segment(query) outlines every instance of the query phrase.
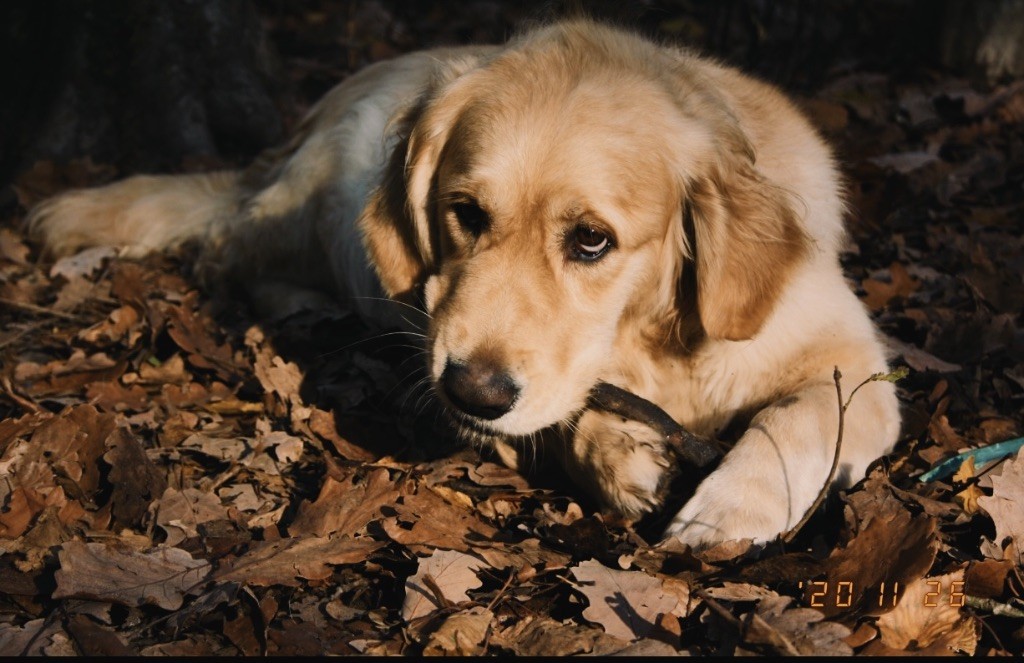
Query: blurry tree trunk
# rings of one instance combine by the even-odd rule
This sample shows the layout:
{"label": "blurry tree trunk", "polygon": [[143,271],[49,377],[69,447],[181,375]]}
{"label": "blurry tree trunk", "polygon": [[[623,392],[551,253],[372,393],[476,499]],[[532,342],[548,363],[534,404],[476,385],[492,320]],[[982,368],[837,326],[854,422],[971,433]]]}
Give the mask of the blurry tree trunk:
{"label": "blurry tree trunk", "polygon": [[280,69],[266,42],[258,14],[248,0],[106,0],[102,2],[67,2],[60,0],[16,1],[0,5],[0,49],[9,51],[0,60],[0,95],[9,101],[0,105],[0,184],[39,159],[65,160],[86,155],[129,172],[180,169],[182,157],[194,155],[226,160],[245,159],[281,137],[282,129],[279,105],[281,98]]}
{"label": "blurry tree trunk", "polygon": [[1024,76],[1024,0],[947,0],[940,43],[941,59],[943,64],[957,68],[976,70],[993,80],[1005,77],[1015,77]]}

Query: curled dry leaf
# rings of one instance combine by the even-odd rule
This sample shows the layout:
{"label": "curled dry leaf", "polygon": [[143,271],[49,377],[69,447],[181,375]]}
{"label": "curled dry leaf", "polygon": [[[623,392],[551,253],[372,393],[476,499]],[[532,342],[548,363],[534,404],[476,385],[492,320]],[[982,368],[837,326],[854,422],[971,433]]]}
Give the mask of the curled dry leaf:
{"label": "curled dry leaf", "polygon": [[446,601],[456,604],[469,600],[468,590],[479,588],[483,584],[476,575],[479,568],[486,567],[486,563],[476,557],[453,550],[437,550],[431,556],[420,559],[417,572],[405,581],[405,598],[402,605],[401,613],[404,620],[409,621],[428,614],[442,607],[431,584],[439,590]]}
{"label": "curled dry leaf", "polygon": [[129,347],[134,345],[142,336],[139,314],[133,306],[124,305],[111,312],[105,320],[81,331],[76,335],[80,340],[95,346],[104,347],[115,343],[122,342]]}
{"label": "curled dry leaf", "polygon": [[155,605],[168,610],[176,610],[181,606],[185,595],[194,591],[204,582],[210,571],[209,562],[193,559],[189,553],[179,548],[161,547],[145,553],[130,550],[126,551],[100,543],[84,543],[80,541],[67,541],[59,552],[60,569],[56,573],[57,586],[53,598],[80,598],[120,603],[129,606]]}
{"label": "curled dry leaf", "polygon": [[475,606],[448,616],[440,626],[428,636],[423,653],[427,656],[476,656],[483,653],[483,646],[495,614],[481,606]]}
{"label": "curled dry leaf", "polygon": [[30,395],[39,395],[59,393],[77,388],[93,381],[115,377],[123,371],[123,364],[102,352],[86,356],[85,350],[75,349],[67,360],[47,362],[44,366],[34,362],[24,362],[17,365],[14,372],[15,379]]}
{"label": "curled dry leaf", "polygon": [[575,624],[559,622],[549,617],[528,615],[516,621],[505,630],[495,633],[491,639],[491,644],[508,650],[519,656],[540,656],[557,657],[583,654],[604,655],[623,650],[629,641],[614,637],[594,627],[586,627]]}
{"label": "curled dry leaf", "polygon": [[255,356],[253,367],[256,376],[260,383],[267,392],[272,393],[284,404],[294,406],[303,405],[299,392],[304,377],[300,368],[293,362],[286,361],[278,355],[267,345],[263,332],[257,327],[252,327],[246,333],[245,341]]}
{"label": "curled dry leaf", "polygon": [[989,514],[996,526],[996,544],[1002,548],[1008,538],[1014,540],[1016,555],[1013,561],[1019,566],[1024,565],[1024,453],[1019,453],[1014,459],[1005,463],[1001,475],[992,477],[993,493],[991,497],[985,496],[977,498],[977,504]]}
{"label": "curled dry leaf", "polygon": [[975,654],[978,624],[972,615],[962,613],[959,602],[962,597],[964,578],[963,569],[949,574],[934,577],[920,578],[909,585],[895,609],[880,617],[876,625],[880,634],[880,640],[870,643],[863,653],[882,654],[904,652],[937,655],[950,655],[956,653]]}
{"label": "curled dry leaf", "polygon": [[[881,586],[893,587],[896,582],[902,587],[923,576],[932,566],[938,550],[937,521],[926,514],[913,514],[889,491],[887,479],[875,473],[865,484],[863,491],[848,497],[847,514],[851,519],[860,516],[859,531],[844,548],[834,550],[825,563],[828,594],[822,600],[824,606],[820,609],[828,616],[866,614],[879,614],[891,608],[891,602],[878,600]],[[839,598],[840,583],[851,589],[852,596]]]}
{"label": "curled dry leaf", "polygon": [[146,362],[139,367],[139,378],[142,382],[150,384],[184,384],[189,382],[191,375],[186,371],[184,361],[180,354],[175,354],[157,365]]}
{"label": "curled dry leaf", "polygon": [[205,325],[207,321],[197,316],[193,310],[199,293],[192,291],[185,298],[180,305],[166,307],[167,331],[172,340],[187,353],[189,362],[198,368],[214,370],[221,378],[230,378],[235,371],[233,355],[230,346],[225,343],[218,343]]}

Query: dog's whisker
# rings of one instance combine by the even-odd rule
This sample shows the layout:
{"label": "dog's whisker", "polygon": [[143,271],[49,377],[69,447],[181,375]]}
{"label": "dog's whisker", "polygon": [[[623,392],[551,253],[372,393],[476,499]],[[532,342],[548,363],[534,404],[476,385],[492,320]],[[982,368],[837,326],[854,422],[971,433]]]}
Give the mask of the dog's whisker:
{"label": "dog's whisker", "polygon": [[383,297],[365,296],[353,296],[352,299],[372,301],[384,302],[406,307],[419,314],[424,316],[428,319],[433,319],[432,315],[424,309],[419,308],[413,305],[397,300]]}
{"label": "dog's whisker", "polygon": [[[422,396],[424,394],[420,390],[429,379],[429,375],[422,375],[405,390],[404,395],[401,402],[398,407],[400,413],[409,411],[408,404],[410,398],[414,395]],[[411,373],[409,377],[413,377],[417,373]]]}
{"label": "dog's whisker", "polygon": [[[401,388],[404,383],[418,375],[418,372],[414,371],[403,377],[382,396],[382,400],[386,402],[392,394]],[[413,385],[407,388],[406,396],[403,402],[408,399],[409,393],[422,383],[427,378],[421,376]],[[399,411],[401,411],[402,406],[399,406]]]}
{"label": "dog's whisker", "polygon": [[330,356],[335,355],[357,346],[391,336],[402,335],[413,336],[411,337],[426,339],[426,335],[417,332],[400,330],[396,330],[371,336],[351,343],[339,348],[318,355],[316,359],[322,359]]}

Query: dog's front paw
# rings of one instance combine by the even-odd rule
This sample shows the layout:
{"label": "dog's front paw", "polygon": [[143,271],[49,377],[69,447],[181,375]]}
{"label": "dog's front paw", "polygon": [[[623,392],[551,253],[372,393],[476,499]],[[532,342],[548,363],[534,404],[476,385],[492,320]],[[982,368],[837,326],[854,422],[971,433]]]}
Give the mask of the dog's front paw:
{"label": "dog's front paw", "polygon": [[645,425],[606,413],[589,411],[580,418],[573,438],[574,478],[590,490],[605,507],[633,520],[657,509],[662,503],[669,483],[674,475],[674,464],[665,447],[663,437]]}
{"label": "dog's front paw", "polygon": [[756,543],[764,543],[773,539],[786,528],[789,517],[786,501],[778,494],[774,486],[758,478],[749,477],[746,481],[734,479],[715,471],[698,488],[694,495],[673,519],[664,534],[665,538],[673,537],[695,548],[704,548],[727,540],[751,539]]}

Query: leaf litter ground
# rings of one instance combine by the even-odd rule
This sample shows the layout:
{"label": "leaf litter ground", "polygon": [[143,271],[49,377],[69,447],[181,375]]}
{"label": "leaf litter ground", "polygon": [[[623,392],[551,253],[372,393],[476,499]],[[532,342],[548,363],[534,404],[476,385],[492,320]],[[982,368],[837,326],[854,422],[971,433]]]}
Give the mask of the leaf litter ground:
{"label": "leaf litter ground", "polygon": [[266,321],[230,298],[198,293],[188,277],[188,256],[125,261],[104,247],[53,263],[41,260],[18,229],[25,207],[66,185],[108,181],[112,169],[85,161],[64,166],[39,162],[17,182],[21,208],[0,230],[0,654],[310,655],[315,654],[731,654],[1021,654],[1024,650],[1024,458],[962,468],[952,477],[923,484],[915,478],[937,462],[968,449],[1019,437],[1024,427],[1024,281],[1024,84],[989,87],[935,75],[900,81],[876,73],[837,73],[804,106],[837,148],[848,173],[853,214],[845,270],[909,375],[899,386],[906,417],[901,443],[859,484],[831,499],[792,543],[758,548],[732,541],[700,553],[657,539],[657,522],[631,524],[606,516],[558,477],[524,478],[454,441],[416,381],[417,353],[369,332],[343,310],[320,308]]}

